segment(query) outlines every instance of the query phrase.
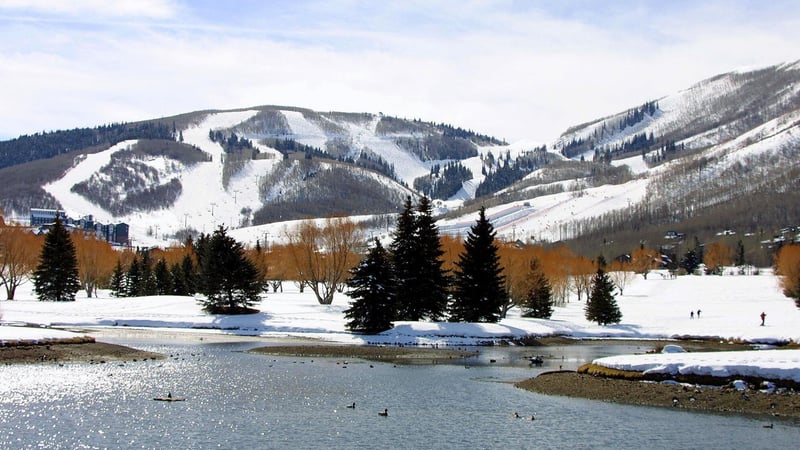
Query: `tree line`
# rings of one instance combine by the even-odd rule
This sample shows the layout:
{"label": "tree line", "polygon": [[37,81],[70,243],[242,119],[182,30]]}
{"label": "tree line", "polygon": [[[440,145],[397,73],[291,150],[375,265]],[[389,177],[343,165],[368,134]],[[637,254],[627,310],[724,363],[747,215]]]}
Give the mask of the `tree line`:
{"label": "tree line", "polygon": [[173,140],[177,138],[175,127],[159,122],[144,122],[131,124],[123,123],[106,125],[90,128],[77,128],[69,130],[37,133],[30,135],[25,135],[6,141],[0,141],[0,168],[21,164],[26,162],[49,158],[60,154],[95,146],[102,146],[109,147],[125,140],[138,139],[164,139]]}
{"label": "tree line", "polygon": [[2,279],[8,299],[13,301],[16,289],[30,278],[33,282],[36,295],[41,301],[74,301],[78,291],[84,289],[88,297],[95,295],[98,288],[110,289],[113,296],[122,297],[157,295],[187,295],[202,294],[198,302],[210,313],[234,314],[255,311],[250,308],[260,300],[266,285],[266,266],[260,246],[249,250],[229,236],[225,227],[220,227],[211,235],[201,234],[196,242],[188,241],[181,247],[167,250],[153,249],[116,251],[106,242],[80,232],[69,233],[58,217],[57,219],[44,237],[34,235],[22,227],[3,225],[0,231],[0,255]]}
{"label": "tree line", "polygon": [[456,194],[462,187],[464,182],[473,179],[473,173],[458,161],[453,161],[445,164],[444,168],[439,164],[434,164],[431,168],[430,175],[419,177],[413,181],[414,189],[420,192],[424,192],[429,198],[446,200]]}
{"label": "tree line", "polygon": [[[114,250],[108,243],[81,232],[68,233],[59,220],[45,237],[30,234],[24,227],[2,226],[0,236],[3,282],[9,299],[13,299],[15,288],[32,276],[40,300],[71,301],[79,289],[84,289],[88,297],[95,296],[98,288],[109,289],[117,297],[156,295],[199,295],[204,308],[209,311],[244,312],[263,297],[269,286],[274,290],[282,288],[282,282],[293,281],[302,288],[312,289],[320,304],[331,304],[335,293],[350,287],[354,311],[359,307],[357,270],[376,250],[365,251],[360,229],[348,219],[328,219],[322,224],[307,220],[286,236],[289,243],[263,247],[258,240],[253,248],[246,248],[229,237],[224,227],[174,248]],[[568,293],[566,280],[572,275],[561,258],[578,258],[562,249],[557,252],[530,249],[525,250],[495,241],[495,234],[482,209],[475,227],[463,242],[456,238],[439,236],[431,211],[430,200],[423,197],[415,209],[408,198],[397,220],[394,242],[390,245],[392,273],[384,274],[397,282],[391,288],[402,295],[393,296],[390,320],[498,321],[514,304],[526,308],[526,314],[540,314],[541,306],[524,306],[530,290],[527,280],[531,269],[517,264],[520,259],[534,258],[548,284],[546,302],[552,306],[564,301]],[[350,325],[354,331],[376,331],[372,328],[364,329],[357,321]]]}
{"label": "tree line", "polygon": [[[615,300],[616,291],[622,292],[636,273],[646,278],[650,271],[666,267],[669,263],[661,252],[641,246],[609,263],[601,256],[594,260],[574,254],[566,247],[521,246],[499,241],[482,207],[466,238],[440,235],[431,214],[431,201],[423,196],[415,206],[408,197],[397,219],[391,242],[386,248],[375,238],[366,245],[360,228],[345,217],[303,222],[295,229],[287,232],[286,243],[269,245],[266,239],[248,248],[231,238],[224,227],[169,249],[115,250],[106,242],[80,232],[69,233],[58,220],[46,236],[33,235],[24,228],[0,223],[0,279],[11,301],[18,286],[32,278],[39,300],[72,301],[80,288],[91,298],[102,287],[118,297],[157,295],[197,295],[198,301],[210,313],[245,313],[264,298],[270,286],[276,292],[286,281],[311,290],[320,304],[332,304],[335,293],[347,291],[351,304],[345,312],[348,330],[372,334],[391,328],[396,321],[498,322],[512,307],[519,307],[524,317],[550,318],[554,308],[574,298],[585,302],[585,317],[602,325],[620,322],[621,314]],[[711,274],[742,259],[742,249],[718,243],[703,245],[697,242],[678,263],[688,271],[702,260]],[[799,303],[800,245],[785,245],[776,259],[776,271],[781,277],[785,293]]]}
{"label": "tree line", "polygon": [[[375,333],[391,328],[395,321],[445,320],[453,322],[498,322],[512,306],[519,306],[526,317],[550,318],[559,295],[565,297],[572,274],[559,256],[567,256],[563,248],[551,253],[541,248],[524,249],[497,241],[493,225],[486,219],[485,208],[479,209],[478,218],[463,241],[457,238],[441,238],[431,214],[430,200],[423,196],[415,208],[408,197],[398,218],[392,241],[387,250],[376,238],[365,257],[351,271],[351,276],[346,283],[352,300],[350,308],[345,311],[348,329],[358,332]],[[614,299],[613,284],[601,265],[589,282],[585,312],[588,319],[604,325],[620,322],[621,315]],[[536,252],[545,260],[551,276],[547,275]],[[584,261],[583,270],[592,270],[595,264]]]}

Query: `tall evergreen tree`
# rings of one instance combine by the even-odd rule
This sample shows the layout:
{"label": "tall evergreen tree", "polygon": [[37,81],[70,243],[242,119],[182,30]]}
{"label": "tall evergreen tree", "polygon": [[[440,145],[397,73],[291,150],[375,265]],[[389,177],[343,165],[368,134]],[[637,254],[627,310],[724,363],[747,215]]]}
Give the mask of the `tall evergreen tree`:
{"label": "tall evergreen tree", "polygon": [[192,295],[198,290],[197,285],[197,270],[191,255],[185,255],[181,263],[182,280],[185,288],[185,295]]}
{"label": "tall evergreen tree", "polygon": [[141,253],[141,261],[140,266],[141,276],[139,288],[139,296],[150,296],[158,294],[157,289],[156,277],[154,271],[152,257],[149,250],[143,250]]}
{"label": "tall evergreen tree", "polygon": [[173,280],[165,259],[161,258],[156,264],[154,272],[155,287],[157,295],[169,295],[173,293]]}
{"label": "tall evergreen tree", "polygon": [[694,249],[690,249],[686,251],[680,263],[680,267],[684,269],[687,273],[691,274],[697,269],[701,261],[698,256]]}
{"label": "tall evergreen tree", "polygon": [[125,285],[126,287],[126,297],[132,297],[139,296],[142,291],[142,277],[140,260],[138,256],[135,256],[132,260],[127,272]]}
{"label": "tall evergreen tree", "polygon": [[533,259],[530,264],[530,268],[528,277],[530,280],[530,286],[526,294],[522,308],[522,313],[523,317],[529,317],[549,319],[552,315],[554,311],[554,301],[551,286],[539,263],[538,259]]}
{"label": "tall evergreen tree", "polygon": [[57,214],[55,222],[46,236],[44,242],[40,256],[40,262],[33,274],[35,291],[40,301],[75,301],[75,295],[80,288],[77,256],[75,247],[69,234]]}
{"label": "tall evergreen tree", "polygon": [[419,301],[419,306],[424,318],[434,321],[440,321],[445,315],[449,298],[449,288],[450,280],[443,266],[443,252],[439,232],[432,215],[432,207],[430,199],[426,197],[422,197],[417,207],[417,215],[415,219],[416,237],[415,241],[418,249],[418,263],[416,267],[418,276],[414,294]]}
{"label": "tall evergreen tree", "polygon": [[455,272],[453,288],[453,298],[450,308],[450,321],[473,322],[496,322],[500,320],[502,306],[507,300],[507,294],[504,287],[505,278],[502,274],[502,269],[495,239],[496,233],[491,223],[487,220],[484,207],[480,208],[478,222],[472,226],[465,242],[465,249],[456,263],[457,268]]}
{"label": "tall evergreen tree", "polygon": [[169,269],[170,276],[172,284],[172,295],[187,296],[189,295],[188,290],[186,286],[185,278],[180,264],[174,263]]}
{"label": "tall evergreen tree", "polygon": [[202,284],[204,283],[205,279],[201,275],[205,262],[205,256],[209,247],[210,236],[202,232],[192,246],[196,263],[196,268],[195,272],[197,275],[194,280],[194,284],[195,292],[202,292],[204,288]]}
{"label": "tall evergreen tree", "polygon": [[736,258],[735,265],[740,267],[745,265],[746,264],[745,257],[745,249],[742,241],[740,239],[737,243],[736,250]]}
{"label": "tall evergreen tree", "polygon": [[704,259],[704,246],[700,242],[696,235],[694,238],[694,248],[687,250],[687,251],[681,261],[680,266],[688,273],[693,273],[700,265]]}
{"label": "tall evergreen tree", "polygon": [[585,316],[587,320],[603,325],[618,323],[622,320],[622,315],[617,304],[613,293],[614,285],[610,278],[603,268],[598,268],[597,272],[593,278],[592,282],[590,295],[585,307]]}
{"label": "tall evergreen tree", "polygon": [[423,309],[418,300],[416,287],[418,279],[417,265],[419,260],[416,239],[416,223],[410,195],[404,202],[403,210],[397,218],[396,227],[393,233],[393,240],[389,248],[391,255],[393,271],[395,276],[398,298],[396,320],[419,321],[423,316]]}
{"label": "tall evergreen tree", "polygon": [[125,285],[125,273],[122,266],[121,261],[118,260],[110,280],[110,285],[111,295],[115,297],[121,297],[125,296],[126,292]]}
{"label": "tall evergreen tree", "polygon": [[397,220],[393,241],[390,247],[391,258],[399,295],[397,320],[419,321],[425,319],[437,321],[443,317],[447,309],[449,277],[443,267],[441,243],[438,230],[432,217],[432,205],[427,197],[421,198],[415,212],[409,196],[404,204],[404,208]]}
{"label": "tall evergreen tree", "polygon": [[233,238],[227,235],[226,229],[220,226],[209,239],[202,259],[203,263],[201,274],[202,279],[200,292],[204,294],[206,298],[199,300],[205,310],[214,313],[234,314],[251,312],[251,307],[260,300],[260,294],[263,289],[263,285],[256,267],[246,256],[243,246]]}
{"label": "tall evergreen tree", "polygon": [[346,326],[349,330],[371,334],[378,333],[392,328],[392,322],[396,312],[394,283],[389,256],[385,249],[381,246],[380,242],[376,237],[373,247],[359,265],[351,270],[351,277],[346,283],[348,290],[347,295],[353,299],[350,308],[344,311],[345,318],[349,320]]}

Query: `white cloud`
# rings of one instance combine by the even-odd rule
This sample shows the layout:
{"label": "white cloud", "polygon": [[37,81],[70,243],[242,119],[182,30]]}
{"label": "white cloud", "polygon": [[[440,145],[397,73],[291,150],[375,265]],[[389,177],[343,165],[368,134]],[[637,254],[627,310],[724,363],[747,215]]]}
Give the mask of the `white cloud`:
{"label": "white cloud", "polygon": [[78,18],[119,17],[136,18],[167,19],[174,17],[176,10],[176,3],[171,0],[80,0],[61,1],[41,0],[0,0],[0,11],[40,14],[51,16],[68,16]]}
{"label": "white cloud", "polygon": [[[248,2],[246,11],[236,1],[220,6],[155,0],[122,2],[78,1],[72,10],[37,15],[44,2],[0,1],[0,98],[14,107],[0,111],[0,137],[42,130],[144,119],[208,108],[233,108],[264,104],[284,104],[324,110],[376,112],[447,123],[512,140],[530,138],[546,142],[571,125],[610,114],[686,87],[706,77],[746,66],[762,66],[798,59],[800,6],[779,4],[750,15],[747,3],[730,2],[674,7],[637,2],[627,9],[622,3],[596,5],[593,1],[572,9],[539,3],[487,2]],[[51,17],[53,13],[71,17],[62,24]],[[28,14],[22,20],[9,11]]]}

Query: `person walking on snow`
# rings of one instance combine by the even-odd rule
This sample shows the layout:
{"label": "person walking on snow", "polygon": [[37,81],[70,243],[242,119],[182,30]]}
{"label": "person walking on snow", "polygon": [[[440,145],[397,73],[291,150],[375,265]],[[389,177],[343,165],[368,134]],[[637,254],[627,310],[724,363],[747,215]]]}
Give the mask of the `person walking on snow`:
{"label": "person walking on snow", "polygon": [[760,314],[761,322],[761,326],[764,326],[765,324],[765,320],[766,316],[765,312],[762,311],[761,316]]}

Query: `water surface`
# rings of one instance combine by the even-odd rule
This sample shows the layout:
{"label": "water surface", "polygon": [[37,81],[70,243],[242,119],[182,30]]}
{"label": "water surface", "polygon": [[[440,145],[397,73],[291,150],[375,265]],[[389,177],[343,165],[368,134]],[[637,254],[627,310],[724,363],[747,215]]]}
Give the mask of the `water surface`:
{"label": "water surface", "polygon": [[[245,351],[264,343],[247,339],[199,340],[196,336],[160,343],[158,339],[121,336],[111,341],[170,355],[166,360],[100,364],[18,365],[0,367],[0,448],[11,448],[415,448],[793,448],[800,438],[800,426],[775,421],[775,429],[763,429],[764,419],[631,406],[536,394],[515,388],[511,383],[560,366],[572,369],[584,361],[619,350],[603,346],[560,346],[540,348],[482,348],[480,357],[466,365],[398,366],[391,364],[323,358],[295,358],[250,354]],[[543,370],[530,366],[525,359],[534,353],[547,355]],[[182,402],[158,402],[151,399],[168,394],[187,398]],[[377,415],[386,408],[390,411],[388,418]],[[513,413],[517,412],[524,418],[514,419]],[[356,409],[345,408],[355,401]]]}

